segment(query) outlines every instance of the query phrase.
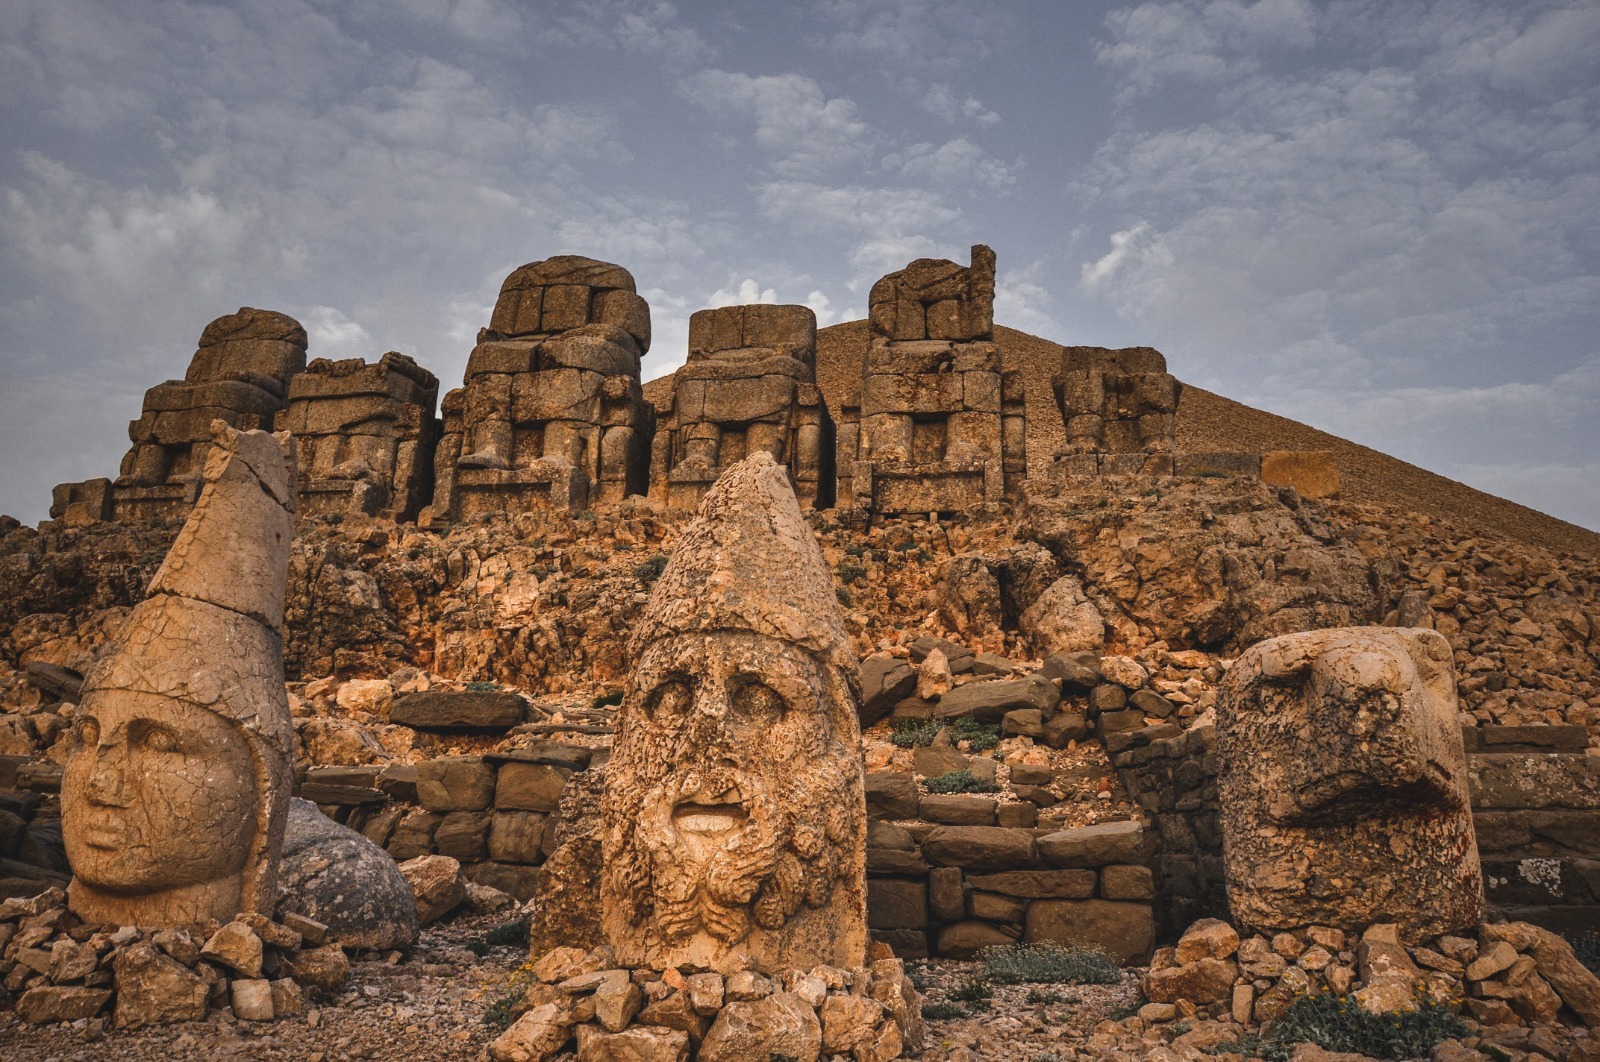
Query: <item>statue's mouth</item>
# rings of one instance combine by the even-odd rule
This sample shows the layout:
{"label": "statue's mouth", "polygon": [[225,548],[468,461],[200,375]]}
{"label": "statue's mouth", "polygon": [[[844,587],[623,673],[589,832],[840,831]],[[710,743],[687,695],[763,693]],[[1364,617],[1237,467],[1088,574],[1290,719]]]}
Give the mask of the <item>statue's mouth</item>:
{"label": "statue's mouth", "polygon": [[716,835],[726,833],[742,828],[748,818],[748,812],[742,804],[730,803],[684,803],[676,806],[673,811],[673,823],[677,829],[684,832],[705,835]]}
{"label": "statue's mouth", "polygon": [[78,836],[87,847],[99,849],[114,849],[124,847],[127,842],[125,825],[107,816],[97,816],[82,823]]}

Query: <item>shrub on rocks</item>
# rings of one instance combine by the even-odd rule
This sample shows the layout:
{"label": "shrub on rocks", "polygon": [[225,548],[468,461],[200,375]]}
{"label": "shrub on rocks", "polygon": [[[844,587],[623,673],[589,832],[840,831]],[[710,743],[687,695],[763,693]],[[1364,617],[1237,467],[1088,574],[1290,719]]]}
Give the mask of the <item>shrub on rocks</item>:
{"label": "shrub on rocks", "polygon": [[1098,948],[1083,946],[1063,946],[1043,941],[1043,943],[1003,945],[984,949],[979,955],[989,979],[1000,984],[1040,983],[1059,984],[1115,984],[1121,980],[1121,971],[1115,957]]}

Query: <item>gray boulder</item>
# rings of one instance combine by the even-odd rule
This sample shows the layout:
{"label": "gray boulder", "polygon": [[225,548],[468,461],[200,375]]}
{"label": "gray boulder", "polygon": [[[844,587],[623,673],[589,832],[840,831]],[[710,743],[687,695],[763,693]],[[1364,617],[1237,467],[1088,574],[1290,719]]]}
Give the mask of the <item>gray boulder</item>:
{"label": "gray boulder", "polygon": [[411,888],[389,855],[366,837],[325,817],[311,801],[292,799],[279,871],[279,914],[298,913],[329,926],[329,941],[350,948],[390,949],[411,947],[418,937],[417,911]]}

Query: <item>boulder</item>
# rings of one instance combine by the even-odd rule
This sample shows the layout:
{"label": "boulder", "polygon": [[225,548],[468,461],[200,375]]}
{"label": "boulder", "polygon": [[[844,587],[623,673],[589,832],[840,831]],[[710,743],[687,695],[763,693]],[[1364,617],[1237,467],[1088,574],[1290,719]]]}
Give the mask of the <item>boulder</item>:
{"label": "boulder", "polygon": [[1153,1003],[1173,1003],[1183,999],[1201,1006],[1226,1000],[1231,1003],[1234,983],[1238,976],[1238,967],[1234,962],[1212,958],[1208,956],[1185,964],[1152,971],[1146,975],[1143,984],[1146,997]]}
{"label": "boulder", "polygon": [[114,1023],[118,1029],[135,1029],[143,1026],[202,1020],[206,1016],[209,986],[200,976],[166,955],[153,943],[139,942],[122,949],[113,961],[117,988]]}
{"label": "boulder", "polygon": [[1041,654],[1061,654],[1096,650],[1104,646],[1106,626],[1104,619],[1095,605],[1086,598],[1078,577],[1068,575],[1057,579],[1019,616],[1018,626],[1031,640],[1035,649]]}
{"label": "boulder", "polygon": [[65,986],[36,986],[25,991],[17,1002],[16,1011],[23,1020],[33,1024],[44,1024],[93,1018],[112,998],[111,990],[105,989]]}
{"label": "boulder", "polygon": [[1020,679],[979,681],[954,688],[941,697],[935,711],[936,718],[945,719],[969,716],[980,722],[999,724],[1008,712],[1021,709],[1034,709],[1046,715],[1058,705],[1062,696],[1052,683],[1039,675]]}
{"label": "boulder", "polygon": [[919,803],[919,794],[915,780],[910,774],[903,772],[868,772],[865,776],[865,788],[867,812],[870,819],[893,820],[904,820],[917,818]]}
{"label": "boulder", "polygon": [[686,1031],[654,1026],[637,1026],[618,1032],[606,1032],[589,1024],[577,1028],[577,1062],[687,1062],[690,1050],[690,1037]]}
{"label": "boulder", "polygon": [[416,918],[418,926],[426,926],[451,912],[467,898],[459,861],[451,857],[429,855],[417,857],[400,864],[398,868],[411,890],[415,903]]}
{"label": "boulder", "polygon": [[389,855],[367,838],[323,815],[313,803],[296,798],[291,805],[283,852],[278,868],[280,895],[278,911],[280,920],[294,914],[325,926],[326,939],[353,948],[389,949],[410,947],[418,939],[417,907],[409,884]]}
{"label": "boulder", "polygon": [[454,732],[503,732],[524,722],[526,715],[526,702],[521,694],[511,691],[430,690],[403,695],[393,701],[389,714],[390,722],[420,730]]}
{"label": "boulder", "polygon": [[807,1060],[819,1058],[822,1047],[822,1027],[815,1011],[799,996],[789,993],[775,993],[757,1001],[731,1003],[724,1007],[706,1035],[697,1057],[702,1062],[745,1062],[782,1057]]}
{"label": "boulder", "polygon": [[917,674],[904,660],[889,656],[872,656],[863,660],[861,667],[862,693],[859,714],[861,726],[866,729],[889,714],[897,703],[910,696],[916,690]]}

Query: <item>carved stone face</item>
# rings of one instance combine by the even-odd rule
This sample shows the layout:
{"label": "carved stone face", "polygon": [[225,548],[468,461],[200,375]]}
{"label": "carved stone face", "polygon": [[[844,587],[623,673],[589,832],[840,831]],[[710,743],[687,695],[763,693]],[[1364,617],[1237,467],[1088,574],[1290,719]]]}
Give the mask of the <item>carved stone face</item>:
{"label": "carved stone face", "polygon": [[1284,930],[1314,924],[1351,929],[1390,920],[1413,939],[1463,930],[1482,918],[1482,889],[1460,733],[1450,644],[1431,629],[1349,628],[1287,635],[1260,643],[1241,656],[1223,683],[1218,713],[1219,783],[1229,904],[1236,922],[1257,930]]}
{"label": "carved stone face", "polygon": [[61,796],[64,840],[75,875],[96,888],[123,893],[148,893],[213,882],[242,872],[258,827],[258,773],[246,738],[236,726],[209,711],[152,694],[129,692],[89,702],[75,721],[73,749],[65,769]]}
{"label": "carved stone face", "polygon": [[[851,853],[861,852],[861,783],[854,704],[843,676],[801,647],[756,633],[730,632],[677,634],[655,641],[642,653],[608,770],[605,903],[608,918],[622,915],[622,936],[638,943],[648,960],[709,966],[732,945],[781,961],[802,940],[831,962],[837,950],[823,921],[832,918],[831,904],[860,905],[851,887]],[[838,918],[839,931],[849,936],[850,919]]]}

